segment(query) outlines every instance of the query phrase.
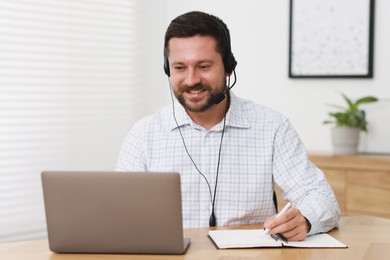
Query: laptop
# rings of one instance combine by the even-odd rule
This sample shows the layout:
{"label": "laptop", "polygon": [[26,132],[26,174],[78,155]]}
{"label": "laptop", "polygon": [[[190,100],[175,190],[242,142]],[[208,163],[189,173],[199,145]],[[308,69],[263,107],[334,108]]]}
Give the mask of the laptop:
{"label": "laptop", "polygon": [[59,253],[115,253],[126,254],[130,253],[145,254],[184,254],[191,239],[183,237],[180,177],[179,173],[159,173],[145,172],[139,173],[105,172],[57,171],[45,171],[41,174],[49,245],[51,251]]}

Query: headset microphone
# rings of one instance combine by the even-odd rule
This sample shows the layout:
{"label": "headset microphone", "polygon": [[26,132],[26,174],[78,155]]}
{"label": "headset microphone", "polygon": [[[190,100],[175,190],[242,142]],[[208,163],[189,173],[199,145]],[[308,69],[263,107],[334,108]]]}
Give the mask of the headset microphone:
{"label": "headset microphone", "polygon": [[225,97],[226,93],[227,92],[222,92],[213,97],[213,103],[216,105],[223,101]]}

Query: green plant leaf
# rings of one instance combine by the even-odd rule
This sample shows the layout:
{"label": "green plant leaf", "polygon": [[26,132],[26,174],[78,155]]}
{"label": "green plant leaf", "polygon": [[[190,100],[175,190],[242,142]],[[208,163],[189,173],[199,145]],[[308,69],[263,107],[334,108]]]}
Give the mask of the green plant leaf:
{"label": "green plant leaf", "polygon": [[347,96],[342,93],[341,94],[342,96],[347,103],[349,108],[352,108],[353,107],[353,103]]}
{"label": "green plant leaf", "polygon": [[371,103],[376,102],[379,100],[375,97],[371,96],[369,96],[361,98],[356,101],[355,102],[355,103],[357,107],[361,105],[362,104],[367,103]]}
{"label": "green plant leaf", "polygon": [[337,105],[329,105],[336,108],[342,111],[336,112],[330,112],[328,113],[330,117],[336,120],[327,120],[323,121],[323,124],[334,124],[337,126],[343,126],[356,127],[363,131],[367,131],[367,127],[366,114],[364,110],[358,110],[359,106],[366,103],[371,103],[379,101],[376,97],[371,96],[367,96],[360,98],[355,101],[353,101],[344,94],[342,92],[341,94],[348,106],[347,108]]}

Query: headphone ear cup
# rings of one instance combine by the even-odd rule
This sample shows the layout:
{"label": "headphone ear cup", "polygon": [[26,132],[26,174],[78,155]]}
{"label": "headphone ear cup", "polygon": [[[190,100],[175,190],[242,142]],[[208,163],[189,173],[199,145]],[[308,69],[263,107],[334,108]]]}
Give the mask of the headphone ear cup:
{"label": "headphone ear cup", "polygon": [[166,55],[164,55],[164,71],[167,76],[170,77],[170,74],[169,63],[168,59]]}
{"label": "headphone ear cup", "polygon": [[226,73],[230,74],[231,73],[234,71],[237,64],[237,62],[233,54],[234,53],[230,53],[230,54],[227,59],[225,66],[225,69]]}

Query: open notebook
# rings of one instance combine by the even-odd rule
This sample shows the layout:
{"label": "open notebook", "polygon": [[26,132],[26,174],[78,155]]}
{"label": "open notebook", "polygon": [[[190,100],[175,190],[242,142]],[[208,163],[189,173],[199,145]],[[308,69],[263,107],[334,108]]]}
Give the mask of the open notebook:
{"label": "open notebook", "polygon": [[275,241],[272,237],[268,235],[264,235],[264,230],[260,229],[251,229],[249,230],[209,230],[209,237],[219,249],[238,248],[245,248],[268,247],[289,247],[312,248],[346,248],[347,246],[334,238],[327,234],[320,234],[309,236],[303,241],[295,242],[291,242]]}

